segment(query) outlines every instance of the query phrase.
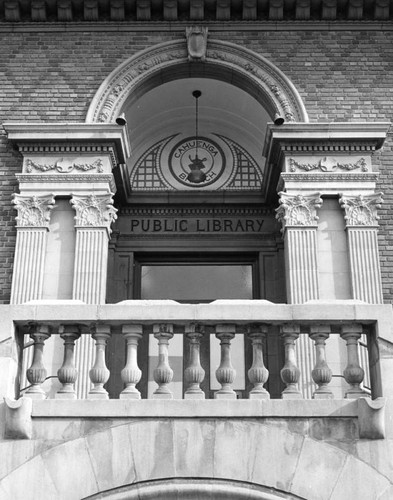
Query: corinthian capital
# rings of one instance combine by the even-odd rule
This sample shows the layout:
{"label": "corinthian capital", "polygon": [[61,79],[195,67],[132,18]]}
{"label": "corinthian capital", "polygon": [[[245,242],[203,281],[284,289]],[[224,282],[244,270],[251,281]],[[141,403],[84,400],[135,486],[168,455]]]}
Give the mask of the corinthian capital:
{"label": "corinthian capital", "polygon": [[105,227],[110,231],[110,225],[117,217],[116,213],[117,211],[113,205],[112,193],[100,195],[94,195],[94,194],[86,196],[78,195],[73,195],[73,196],[70,202],[77,213],[75,217],[76,226],[83,227]]}
{"label": "corinthian capital", "polygon": [[346,226],[374,226],[378,225],[378,220],[377,209],[380,208],[383,201],[382,197],[382,193],[375,193],[377,194],[367,195],[349,196],[341,195],[339,201],[345,212]]}
{"label": "corinthian capital", "polygon": [[276,218],[281,222],[283,231],[288,226],[316,226],[318,219],[317,210],[322,204],[322,200],[320,197],[319,193],[306,196],[300,194],[296,195],[290,195],[284,192],[279,192],[280,197],[279,201],[280,205],[276,210]]}
{"label": "corinthian capital", "polygon": [[50,217],[50,213],[55,203],[54,196],[51,194],[43,196],[26,196],[18,194],[14,194],[12,201],[18,212],[16,219],[17,223],[17,227],[49,227]]}

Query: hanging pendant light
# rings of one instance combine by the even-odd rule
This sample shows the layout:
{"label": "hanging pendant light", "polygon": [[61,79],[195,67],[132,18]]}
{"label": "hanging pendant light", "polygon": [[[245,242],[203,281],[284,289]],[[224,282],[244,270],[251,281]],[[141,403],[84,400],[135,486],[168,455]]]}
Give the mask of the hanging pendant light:
{"label": "hanging pendant light", "polygon": [[188,181],[197,184],[206,181],[206,174],[201,170],[205,168],[204,162],[207,158],[201,159],[198,157],[199,127],[199,111],[198,100],[202,94],[200,90],[195,90],[191,93],[195,99],[195,149],[196,153],[193,159],[190,154],[189,158],[191,163],[189,164],[190,172],[187,177]]}

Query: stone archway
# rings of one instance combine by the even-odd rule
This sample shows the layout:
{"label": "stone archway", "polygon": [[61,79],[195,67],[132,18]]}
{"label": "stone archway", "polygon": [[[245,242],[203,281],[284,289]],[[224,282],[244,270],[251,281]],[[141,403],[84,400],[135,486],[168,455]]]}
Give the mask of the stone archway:
{"label": "stone archway", "polygon": [[166,82],[190,76],[211,78],[229,82],[247,92],[263,105],[272,118],[278,113],[288,122],[308,122],[307,113],[299,93],[283,72],[261,55],[232,43],[208,39],[205,62],[189,62],[185,39],[160,44],[138,53],[116,68],[103,82],[92,101],[86,117],[87,123],[112,123],[121,112],[126,100],[135,99],[154,87]]}

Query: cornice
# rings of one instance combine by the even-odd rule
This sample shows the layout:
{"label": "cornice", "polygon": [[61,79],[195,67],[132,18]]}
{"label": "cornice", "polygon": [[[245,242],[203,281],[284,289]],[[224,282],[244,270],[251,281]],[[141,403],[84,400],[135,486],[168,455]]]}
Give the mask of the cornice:
{"label": "cornice", "polygon": [[[367,31],[387,32],[393,30],[393,20],[384,22],[376,21],[336,21],[328,22],[323,20],[317,21],[282,21],[278,22],[268,21],[262,21],[254,22],[250,21],[222,22],[203,20],[203,25],[208,27],[211,34],[230,31],[243,32],[251,31],[255,32],[308,31],[329,32],[352,31],[356,32]],[[139,22],[129,22],[125,21],[121,23],[115,22],[72,22],[68,23],[56,22],[4,22],[0,21],[0,32],[8,33],[65,32],[124,32],[128,33],[139,32],[156,32],[169,31],[173,33],[184,33],[186,27],[190,25],[190,21],[165,22],[161,21]]]}
{"label": "cornice", "polygon": [[103,153],[107,152],[113,156],[114,164],[125,163],[130,154],[129,140],[127,126],[120,126],[115,123],[97,124],[99,123],[30,123],[8,122],[3,124],[5,130],[10,141],[16,143],[22,152],[42,152],[46,153],[57,152],[68,152]]}
{"label": "cornice", "polygon": [[393,16],[390,0],[370,0],[366,2],[354,0],[321,0],[317,1],[305,0],[279,0],[260,2],[253,0],[242,2],[231,0],[224,2],[217,0],[194,2],[190,0],[176,0],[169,2],[162,0],[129,3],[124,0],[48,0],[41,2],[34,0],[1,0],[0,5],[0,22],[7,23],[26,22],[43,23],[48,22],[66,25],[70,23],[98,23],[104,21],[109,23],[138,22],[148,25],[164,21],[173,24],[185,20],[190,23],[201,22],[226,22],[242,21],[251,23],[257,21],[276,23],[292,21],[307,23],[321,20],[328,24],[336,21],[367,22],[373,21],[381,23],[391,20]]}

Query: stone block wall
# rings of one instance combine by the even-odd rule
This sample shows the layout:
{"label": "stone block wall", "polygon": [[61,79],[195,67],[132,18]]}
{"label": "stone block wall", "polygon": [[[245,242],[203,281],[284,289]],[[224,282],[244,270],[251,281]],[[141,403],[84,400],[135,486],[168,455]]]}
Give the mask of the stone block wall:
{"label": "stone block wall", "polygon": [[[84,122],[89,105],[100,84],[117,66],[139,51],[159,43],[185,37],[184,27],[146,24],[146,30],[124,25],[111,25],[96,27],[69,25],[65,27],[50,24],[39,28],[0,25],[0,67],[5,68],[0,74],[0,85],[3,97],[0,102],[1,121],[40,122]],[[311,122],[348,121],[388,121],[392,119],[393,88],[391,84],[393,73],[393,31],[343,29],[327,30],[326,25],[300,30],[290,26],[287,31],[259,29],[240,23],[234,28],[226,30],[224,25],[211,25],[208,37],[236,43],[263,55],[284,72],[300,92]],[[10,202],[12,193],[17,192],[15,174],[21,171],[21,156],[8,144],[4,129],[0,128],[0,169],[1,181],[0,204],[0,303],[9,303],[15,235],[14,210]],[[390,177],[390,166],[393,159],[391,134],[382,151],[375,154],[374,163],[380,170],[380,188],[385,194],[385,203],[380,211],[380,253],[385,302],[390,302],[393,296],[391,247],[393,228],[391,213],[393,202],[393,183]]]}

